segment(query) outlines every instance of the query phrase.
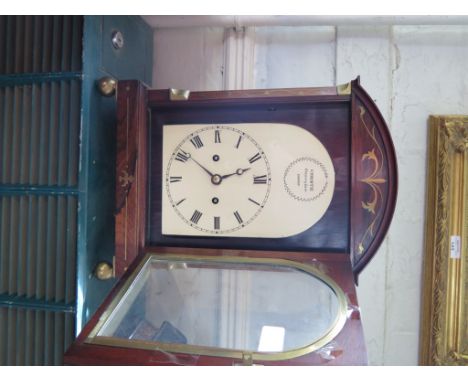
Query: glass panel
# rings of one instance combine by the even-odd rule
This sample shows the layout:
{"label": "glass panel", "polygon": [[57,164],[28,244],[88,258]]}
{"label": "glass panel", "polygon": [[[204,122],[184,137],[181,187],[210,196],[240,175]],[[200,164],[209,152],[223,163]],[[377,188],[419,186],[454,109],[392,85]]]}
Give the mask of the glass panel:
{"label": "glass panel", "polygon": [[335,324],[340,312],[340,302],[334,291],[328,284],[309,273],[289,266],[260,263],[238,263],[213,260],[168,260],[152,257],[144,266],[98,332],[97,337],[111,337],[123,339],[203,346],[257,352],[280,352],[304,347],[314,343],[328,333]]}

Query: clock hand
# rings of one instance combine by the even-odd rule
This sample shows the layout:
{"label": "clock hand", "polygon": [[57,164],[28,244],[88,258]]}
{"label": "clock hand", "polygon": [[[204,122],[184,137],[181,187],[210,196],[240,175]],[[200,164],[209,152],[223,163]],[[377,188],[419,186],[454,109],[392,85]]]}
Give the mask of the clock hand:
{"label": "clock hand", "polygon": [[247,168],[245,169],[240,168],[238,169],[233,173],[221,176],[221,179],[224,179],[234,175],[241,175],[245,172],[249,170],[251,168]]}
{"label": "clock hand", "polygon": [[191,159],[200,167],[212,177],[215,175],[211,173],[207,168],[202,165],[196,160],[192,157],[194,156],[190,156]]}
{"label": "clock hand", "polygon": [[189,157],[200,167],[206,172],[210,175],[211,179],[211,183],[215,185],[219,185],[221,183],[222,179],[222,177],[221,176],[217,174],[213,174],[205,167],[201,164],[195,159],[191,156]]}

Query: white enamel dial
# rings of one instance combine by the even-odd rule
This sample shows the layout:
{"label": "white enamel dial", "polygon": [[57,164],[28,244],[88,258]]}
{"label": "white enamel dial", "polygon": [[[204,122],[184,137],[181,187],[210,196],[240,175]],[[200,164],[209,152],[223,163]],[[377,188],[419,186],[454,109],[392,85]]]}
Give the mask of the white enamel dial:
{"label": "white enamel dial", "polygon": [[162,181],[162,235],[169,235],[277,238],[296,235],[310,228],[324,216],[333,198],[335,186],[335,173],[333,163],[327,150],[320,140],[304,128],[292,124],[276,123],[235,123],[227,125],[184,124],[163,126]]}
{"label": "white enamel dial", "polygon": [[271,172],[269,162],[262,147],[247,133],[231,126],[211,125],[194,131],[184,137],[171,153],[165,171],[165,190],[171,207],[180,219],[179,223],[206,234],[225,235],[244,228],[260,215],[268,200],[271,186]]}

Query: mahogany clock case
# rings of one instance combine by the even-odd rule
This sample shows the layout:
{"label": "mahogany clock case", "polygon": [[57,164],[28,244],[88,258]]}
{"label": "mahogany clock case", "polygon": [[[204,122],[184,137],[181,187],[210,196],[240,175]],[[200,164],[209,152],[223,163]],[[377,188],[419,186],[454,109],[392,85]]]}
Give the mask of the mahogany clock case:
{"label": "mahogany clock case", "polygon": [[[340,294],[346,298],[348,312],[340,332],[334,334],[331,349],[332,357],[324,357],[320,350],[300,354],[296,357],[259,362],[266,364],[299,365],[344,365],[367,364],[366,353],[355,287],[358,275],[375,254],[387,231],[395,208],[397,185],[396,157],[388,128],[373,101],[360,85],[358,79],[344,86],[337,87],[213,92],[194,92],[185,100],[171,99],[169,90],[150,90],[137,81],[119,81],[117,96],[118,108],[116,181],[116,228],[114,269],[116,276],[122,278],[65,355],[65,363],[78,365],[101,364],[131,364],[154,365],[166,364],[231,365],[238,362],[220,349],[218,353],[212,349],[208,352],[193,350],[161,351],[156,344],[146,348],[134,348],[118,343],[111,346],[93,341],[93,335],[115,307],[127,287],[131,286],[138,270],[150,254],[229,258],[259,258],[292,261],[317,268],[317,274],[332,280]],[[335,173],[334,193],[328,208],[320,220],[304,232],[294,236],[277,239],[181,235],[162,235],[163,168],[162,164],[163,126],[189,124],[234,126],[245,123],[282,123],[300,126],[318,138],[330,155]],[[248,364],[249,358],[240,361]]]}
{"label": "mahogany clock case", "polygon": [[[118,88],[117,164],[116,173],[116,234],[115,273],[120,276],[143,248],[150,246],[177,246],[184,247],[324,252],[349,254],[355,276],[363,269],[375,253],[386,233],[394,211],[397,191],[397,173],[395,152],[388,129],[374,102],[360,85],[358,79],[342,87],[205,92],[194,92],[185,100],[171,100],[168,90],[149,90],[137,81],[120,81]],[[184,124],[235,125],[242,123],[259,123],[285,123],[298,126],[314,135],[328,151],[335,171],[334,192],[329,207],[321,219],[305,231],[294,236],[274,239],[269,238],[200,236],[192,235],[179,236],[162,234],[162,201],[164,185],[162,158],[162,125]],[[277,216],[278,222],[288,211]]]}

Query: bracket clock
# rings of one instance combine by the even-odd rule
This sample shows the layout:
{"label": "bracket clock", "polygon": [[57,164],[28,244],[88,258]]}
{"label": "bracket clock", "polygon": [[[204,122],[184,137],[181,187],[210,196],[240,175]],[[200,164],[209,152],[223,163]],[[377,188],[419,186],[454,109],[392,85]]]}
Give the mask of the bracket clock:
{"label": "bracket clock", "polygon": [[120,281],[65,355],[66,364],[217,365],[253,364],[276,365],[347,365],[366,364],[367,360],[355,287],[359,274],[376,252],[389,226],[395,206],[397,187],[396,159],[389,131],[375,104],[360,85],[359,79],[338,87],[206,92],[151,90],[136,81],[120,81],[117,93],[118,110],[116,184],[116,234],[114,272]]}

